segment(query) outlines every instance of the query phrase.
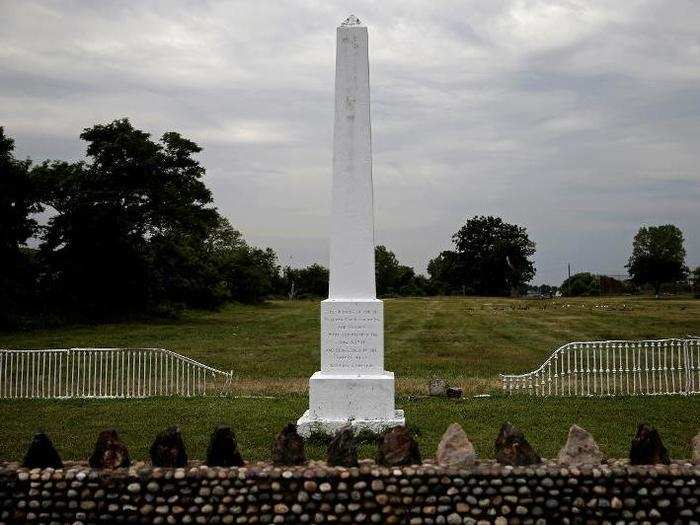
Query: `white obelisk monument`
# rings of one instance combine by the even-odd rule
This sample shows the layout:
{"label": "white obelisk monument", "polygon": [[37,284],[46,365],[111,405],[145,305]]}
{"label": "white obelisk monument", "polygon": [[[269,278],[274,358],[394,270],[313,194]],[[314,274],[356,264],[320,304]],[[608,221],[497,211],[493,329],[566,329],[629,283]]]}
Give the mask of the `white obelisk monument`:
{"label": "white obelisk monument", "polygon": [[405,423],[403,411],[395,409],[394,373],[384,371],[383,322],[383,302],[376,297],[374,247],[373,197],[368,51],[368,31],[355,16],[350,16],[337,30],[334,143],[330,251],[330,275],[329,298],[321,303],[321,370],[311,376],[309,384],[310,409],[298,420],[298,432],[306,437],[312,432],[330,433],[348,423],[359,429],[378,431]]}

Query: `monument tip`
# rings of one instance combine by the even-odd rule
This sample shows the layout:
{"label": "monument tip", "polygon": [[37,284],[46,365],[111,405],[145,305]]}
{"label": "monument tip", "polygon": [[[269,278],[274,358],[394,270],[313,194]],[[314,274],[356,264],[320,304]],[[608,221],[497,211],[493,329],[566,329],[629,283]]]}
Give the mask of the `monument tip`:
{"label": "monument tip", "polygon": [[361,26],[363,25],[361,21],[354,15],[351,14],[341,25],[341,27],[350,27]]}

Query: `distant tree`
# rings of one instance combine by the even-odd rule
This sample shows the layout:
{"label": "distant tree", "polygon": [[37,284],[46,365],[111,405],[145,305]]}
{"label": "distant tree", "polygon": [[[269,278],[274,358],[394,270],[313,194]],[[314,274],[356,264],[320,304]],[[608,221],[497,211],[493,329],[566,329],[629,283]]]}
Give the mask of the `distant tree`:
{"label": "distant tree", "polygon": [[34,297],[33,293],[35,288],[36,268],[33,250],[26,249],[25,242],[37,233],[38,225],[32,214],[41,211],[38,189],[30,173],[31,161],[14,159],[14,140],[5,135],[4,128],[0,126],[0,325],[8,324],[20,312],[29,307]]}
{"label": "distant tree", "polygon": [[542,296],[552,296],[556,293],[558,289],[556,286],[552,286],[547,284],[543,284],[539,285],[527,285],[524,287],[526,292],[530,293],[534,293],[538,294]]}
{"label": "distant tree", "polygon": [[229,299],[246,303],[253,303],[260,302],[273,293],[278,282],[280,270],[275,252],[269,248],[263,249],[249,246],[238,231],[233,228],[227,220],[221,218],[219,226],[208,240],[209,249],[214,256],[218,275],[221,280],[220,285],[224,288]]}
{"label": "distant tree", "polygon": [[329,270],[324,266],[317,264],[312,264],[306,267],[296,268],[286,267],[283,272],[283,288],[282,293],[286,293],[291,298],[306,298],[310,297],[319,298],[325,298],[328,296],[329,284]]}
{"label": "distant tree", "polygon": [[675,225],[669,225],[641,227],[634,238],[632,253],[626,266],[634,282],[641,285],[646,284],[653,286],[655,294],[658,298],[662,283],[675,282],[684,279],[688,271],[685,265],[685,253],[683,234]]}
{"label": "distant tree", "polygon": [[564,297],[572,297],[584,295],[588,292],[590,284],[594,281],[594,276],[588,272],[579,272],[572,275],[563,281],[559,288],[559,290]]}
{"label": "distant tree", "polygon": [[621,294],[625,290],[625,286],[624,282],[620,280],[610,276],[604,275],[600,275],[598,280],[600,288],[601,295],[614,295]]}
{"label": "distant tree", "polygon": [[414,277],[413,286],[415,286],[415,291],[408,294],[408,295],[413,296],[426,296],[437,295],[434,291],[431,286],[430,279],[422,274],[419,274]]}
{"label": "distant tree", "polygon": [[270,248],[262,248],[247,246],[247,250],[238,251],[238,256],[231,261],[232,279],[228,280],[231,288],[231,298],[238,301],[250,303],[261,302],[270,296],[274,291],[274,285],[279,275],[280,268],[277,262],[277,254]]}
{"label": "distant tree", "polygon": [[147,246],[149,255],[147,262],[150,282],[149,305],[162,312],[175,311],[185,307],[214,308],[226,301],[232,299],[230,285],[224,273],[224,267],[228,252],[237,247],[239,240],[243,243],[241,234],[232,228],[224,218],[219,218],[219,224],[211,229],[203,240],[197,236],[183,236],[178,238],[176,233],[164,233],[150,239]]}
{"label": "distant tree", "polygon": [[586,272],[581,272],[573,275],[565,280],[560,287],[559,290],[563,296],[569,297],[584,296],[599,296],[601,291],[599,281],[599,276]]}
{"label": "distant tree", "polygon": [[555,296],[553,295],[557,293],[558,287],[546,284],[543,284],[538,286],[538,291],[541,295],[550,296]]}
{"label": "distant tree", "polygon": [[437,295],[449,295],[455,293],[461,293],[461,283],[460,258],[456,251],[447,250],[442,252],[436,257],[430,260],[427,267],[427,272],[429,276],[430,286],[432,292]]}
{"label": "distant tree", "polygon": [[416,278],[415,271],[410,266],[401,265],[393,252],[389,250],[383,245],[375,246],[375,268],[377,295],[380,297],[414,295],[425,295],[424,291],[420,290],[416,282]]}
{"label": "distant tree", "polygon": [[504,222],[500,217],[478,216],[467,221],[452,238],[456,250],[442,252],[437,258],[430,261],[428,271],[437,289],[441,287],[448,293],[464,293],[480,295],[513,295],[535,276],[534,264],[531,259],[535,252],[535,243],[530,240],[525,228]]}
{"label": "distant tree", "polygon": [[[416,276],[412,268],[400,264],[394,253],[388,250],[384,245],[375,247],[375,266],[377,295],[381,297],[394,296],[420,296],[425,295],[428,282],[424,276]],[[318,264],[313,264],[307,267],[299,268],[286,267],[283,271],[281,286],[278,290],[278,294],[298,298],[319,297],[324,298],[328,296],[329,280],[329,270]]]}
{"label": "distant tree", "polygon": [[626,289],[625,283],[610,276],[593,274],[588,272],[581,272],[573,275],[564,281],[559,289],[562,295],[569,297],[578,296],[589,296],[612,295],[623,293]]}

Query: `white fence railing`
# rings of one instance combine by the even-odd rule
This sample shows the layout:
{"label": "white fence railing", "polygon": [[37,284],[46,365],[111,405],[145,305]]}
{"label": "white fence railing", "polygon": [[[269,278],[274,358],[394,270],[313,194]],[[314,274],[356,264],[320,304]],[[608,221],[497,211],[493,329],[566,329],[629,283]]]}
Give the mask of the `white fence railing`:
{"label": "white fence railing", "polygon": [[166,349],[148,348],[73,348],[67,349],[17,350],[0,349],[0,398],[133,398],[166,395],[188,396],[201,395],[226,389],[232,378],[232,372],[223,372]]}
{"label": "white fence railing", "polygon": [[538,396],[597,396],[691,394],[700,393],[700,338],[691,337],[681,339],[597,341],[568,343],[555,350],[541,366],[532,372],[518,375],[501,375],[503,390],[507,393],[517,393]]}

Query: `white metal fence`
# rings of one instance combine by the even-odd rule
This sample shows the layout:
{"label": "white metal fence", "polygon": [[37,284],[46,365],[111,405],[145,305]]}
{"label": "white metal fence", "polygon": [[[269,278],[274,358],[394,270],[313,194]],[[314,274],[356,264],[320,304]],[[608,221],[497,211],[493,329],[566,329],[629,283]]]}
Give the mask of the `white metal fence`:
{"label": "white metal fence", "polygon": [[596,396],[690,394],[700,393],[700,338],[690,337],[681,339],[596,341],[568,343],[555,350],[541,366],[532,372],[518,375],[501,375],[503,390],[508,393],[517,393],[538,396]]}
{"label": "white metal fence", "polygon": [[188,396],[205,395],[210,392],[222,391],[229,386],[233,372],[223,372],[166,349],[148,348],[72,348],[67,349],[17,350],[0,349],[0,398],[133,398],[166,395]]}

